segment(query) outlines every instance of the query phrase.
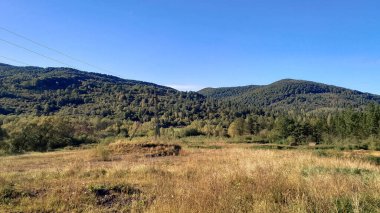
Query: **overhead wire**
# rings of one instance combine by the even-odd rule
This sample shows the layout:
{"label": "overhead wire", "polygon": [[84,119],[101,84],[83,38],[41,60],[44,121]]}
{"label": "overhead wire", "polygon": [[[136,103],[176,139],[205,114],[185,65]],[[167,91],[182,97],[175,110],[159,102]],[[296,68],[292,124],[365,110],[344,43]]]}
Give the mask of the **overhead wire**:
{"label": "overhead wire", "polygon": [[11,42],[7,40],[0,38],[0,41],[2,41],[8,44],[19,48],[30,52],[40,56],[46,58],[50,60],[64,65],[69,67],[74,68],[74,67],[66,63],[61,61],[45,55],[37,52],[28,48],[22,46],[13,42]]}
{"label": "overhead wire", "polygon": [[[87,62],[86,61],[70,55],[61,51],[36,41],[33,39],[26,37],[28,36],[21,35],[21,34],[8,29],[0,25],[0,29],[9,33],[13,35],[28,41],[36,45],[56,53],[61,55],[67,58],[72,60],[86,65],[97,69],[97,70],[105,72],[110,74],[114,74],[111,71],[95,65]],[[15,43],[11,44],[13,42],[4,41],[4,39],[0,39],[3,41],[12,45],[29,51],[49,59],[64,65],[71,67],[73,67],[66,63],[60,61],[48,56],[38,53],[27,48],[25,48],[20,45],[14,44]]]}
{"label": "overhead wire", "polygon": [[0,56],[0,57],[5,59],[11,61],[21,64],[28,66],[33,66],[29,64],[21,61],[17,59],[12,58],[1,55]]}

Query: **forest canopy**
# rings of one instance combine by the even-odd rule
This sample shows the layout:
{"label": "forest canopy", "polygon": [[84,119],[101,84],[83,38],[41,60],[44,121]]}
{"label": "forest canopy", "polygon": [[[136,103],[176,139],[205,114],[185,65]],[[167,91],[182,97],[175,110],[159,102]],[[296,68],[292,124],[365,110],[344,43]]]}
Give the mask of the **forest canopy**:
{"label": "forest canopy", "polygon": [[369,149],[379,149],[380,96],[313,82],[286,79],[269,85],[226,88],[206,88],[198,92],[181,92],[171,88],[141,81],[127,80],[103,74],[84,72],[68,68],[17,67],[4,64],[0,64],[0,147],[4,152],[17,153],[28,151],[46,151],[64,147],[96,142],[104,138],[111,137],[153,136],[158,125],[161,135],[167,137],[186,137],[199,135],[221,137],[244,137],[251,141],[278,143],[298,145],[310,142],[325,144],[342,144]]}

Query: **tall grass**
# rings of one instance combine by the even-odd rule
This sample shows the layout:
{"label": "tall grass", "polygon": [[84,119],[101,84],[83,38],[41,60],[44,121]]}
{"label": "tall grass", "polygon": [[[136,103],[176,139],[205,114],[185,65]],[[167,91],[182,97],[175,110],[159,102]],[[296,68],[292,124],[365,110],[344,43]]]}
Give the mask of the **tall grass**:
{"label": "tall grass", "polygon": [[93,154],[94,150],[80,150],[6,157],[0,158],[0,209],[7,212],[207,212],[380,212],[380,170],[378,166],[361,160],[342,158],[335,156],[320,156],[309,150],[271,150],[251,149],[238,143],[233,146],[217,144],[223,148],[213,149],[206,147],[208,143],[195,143],[196,148],[192,148],[191,141],[187,141],[184,151],[178,156],[173,156],[152,158],[136,154],[120,154],[111,161],[101,161]]}

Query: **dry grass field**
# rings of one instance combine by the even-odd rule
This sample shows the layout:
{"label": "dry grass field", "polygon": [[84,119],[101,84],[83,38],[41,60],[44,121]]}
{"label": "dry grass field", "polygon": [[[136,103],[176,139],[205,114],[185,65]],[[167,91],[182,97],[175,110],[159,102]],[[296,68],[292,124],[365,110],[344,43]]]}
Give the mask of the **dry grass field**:
{"label": "dry grass field", "polygon": [[257,149],[248,144],[229,144],[221,142],[213,142],[199,143],[171,141],[182,146],[178,156],[170,152],[168,156],[151,155],[163,149],[154,148],[139,151],[137,146],[122,148],[126,142],[120,141],[116,144],[106,145],[84,150],[67,150],[45,153],[32,153],[16,156],[0,157],[0,212],[7,212],[214,212],[380,212],[380,167],[365,161],[349,157],[337,157],[321,156],[310,150],[279,150]]}

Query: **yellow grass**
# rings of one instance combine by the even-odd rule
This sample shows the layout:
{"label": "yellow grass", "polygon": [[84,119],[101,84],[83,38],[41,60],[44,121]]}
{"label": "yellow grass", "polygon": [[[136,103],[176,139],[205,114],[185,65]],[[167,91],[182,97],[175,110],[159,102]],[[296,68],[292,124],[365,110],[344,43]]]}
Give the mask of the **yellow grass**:
{"label": "yellow grass", "polygon": [[36,153],[0,158],[0,212],[380,212],[380,171],[379,167],[363,161],[345,158],[327,157],[320,157],[307,150],[264,150],[252,149],[245,145],[228,145],[218,142],[214,144],[203,144],[199,146],[183,145],[180,156],[154,157],[146,157],[140,153],[113,154],[107,162],[96,156],[97,150],[77,150],[46,153]]}

